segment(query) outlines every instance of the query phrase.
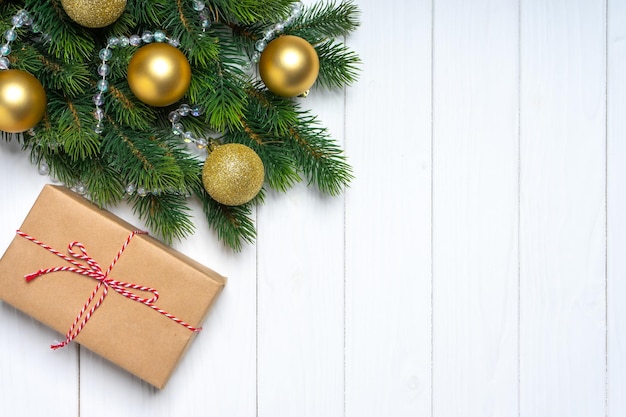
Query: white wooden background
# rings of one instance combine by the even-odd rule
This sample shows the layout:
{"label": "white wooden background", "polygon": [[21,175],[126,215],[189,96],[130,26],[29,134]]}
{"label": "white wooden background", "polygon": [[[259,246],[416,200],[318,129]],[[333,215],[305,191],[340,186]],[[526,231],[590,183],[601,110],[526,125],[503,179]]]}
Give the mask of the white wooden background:
{"label": "white wooden background", "polygon": [[[620,417],[626,413],[626,0],[359,0],[363,27],[347,41],[364,59],[363,74],[356,86],[337,93],[314,92],[306,101],[343,144],[357,177],[344,196],[330,199],[302,186],[282,195],[270,193],[265,205],[257,209],[258,242],[235,255],[222,247],[198,216],[199,232],[175,247],[229,277],[229,282],[210,315],[205,327],[165,390],[159,392],[76,345],[54,353],[47,347],[58,335],[0,303],[0,416],[175,416],[310,417],[427,416]],[[0,143],[0,249],[4,251],[47,178],[39,175],[15,144]],[[113,211],[137,224],[128,208],[120,207]]]}

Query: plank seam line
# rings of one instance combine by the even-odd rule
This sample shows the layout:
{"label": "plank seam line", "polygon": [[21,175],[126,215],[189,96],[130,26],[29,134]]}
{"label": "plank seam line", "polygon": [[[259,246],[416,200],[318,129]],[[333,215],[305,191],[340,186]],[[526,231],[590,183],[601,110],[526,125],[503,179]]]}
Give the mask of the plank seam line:
{"label": "plank seam line", "polygon": [[431,0],[431,61],[430,76],[431,80],[430,103],[430,122],[431,146],[430,181],[430,235],[430,288],[431,292],[430,297],[430,306],[431,310],[430,325],[430,410],[431,417],[434,417],[434,243],[434,148],[434,134],[435,130],[434,121],[434,83],[435,35],[435,0]]}
{"label": "plank seam line", "polygon": [[[348,217],[347,212],[347,193],[343,192],[343,197],[343,416],[347,416],[347,330],[347,247],[347,221]],[[347,117],[347,88],[344,86],[343,93],[343,131],[344,149],[348,150]],[[343,37],[344,44],[347,44],[347,36]]]}
{"label": "plank seam line", "polygon": [[521,417],[521,222],[521,198],[522,158],[521,146],[522,130],[522,112],[521,108],[522,94],[522,0],[518,0],[518,101],[517,105],[518,117],[518,127],[517,136],[518,144],[517,189],[517,401],[518,417]]}
{"label": "plank seam line", "polygon": [[81,349],[80,345],[77,344],[77,371],[77,416],[80,417],[81,415],[81,360]]}
{"label": "plank seam line", "polygon": [[605,415],[609,417],[609,354],[608,350],[609,342],[608,326],[609,322],[608,295],[608,230],[609,223],[608,214],[608,119],[608,110],[609,112],[608,102],[609,66],[609,1],[605,0],[605,80],[605,88],[604,92],[605,106],[605,153],[604,157],[605,161],[605,197],[605,202],[604,213],[605,217],[604,232],[605,245],[604,252],[604,268],[605,280],[604,284],[605,310]]}
{"label": "plank seam line", "polygon": [[[258,243],[255,247],[255,413],[256,417],[259,417],[259,247]],[[258,229],[259,221],[258,209],[255,209],[255,222]]]}

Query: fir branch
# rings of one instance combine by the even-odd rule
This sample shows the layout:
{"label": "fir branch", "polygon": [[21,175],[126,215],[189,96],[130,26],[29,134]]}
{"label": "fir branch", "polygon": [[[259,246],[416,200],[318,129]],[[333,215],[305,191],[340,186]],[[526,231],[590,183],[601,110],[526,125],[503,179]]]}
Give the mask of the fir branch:
{"label": "fir branch", "polygon": [[13,51],[9,57],[12,67],[16,69],[20,69],[28,72],[32,74],[36,74],[42,71],[46,61],[43,55],[35,48],[29,44],[24,44],[24,46],[17,50]]}
{"label": "fir branch", "polygon": [[[216,37],[210,32],[203,32],[198,12],[193,9],[190,1],[177,0],[168,3],[168,17],[163,22],[164,27],[167,28],[171,36],[179,40],[187,54],[190,63],[194,66],[206,67],[210,61],[217,59],[219,52],[219,47]],[[201,32],[202,36],[198,36]]]}
{"label": "fir branch", "polygon": [[332,40],[328,40],[314,46],[319,56],[320,67],[318,77],[316,83],[317,84],[327,88],[340,88],[353,83],[357,80],[360,69],[356,66],[362,62],[359,57],[342,43]]}
{"label": "fir branch", "polygon": [[241,69],[244,62],[240,56],[238,46],[228,39],[226,27],[216,25],[215,32],[219,37],[220,52],[219,59],[214,60],[202,71],[194,71],[188,94],[190,101],[201,105],[205,110],[205,117],[213,130],[222,131],[239,127],[241,118],[247,101],[245,77]]}
{"label": "fir branch", "polygon": [[289,150],[284,150],[284,142],[278,140],[274,137],[264,137],[263,134],[253,128],[253,122],[249,121],[250,124],[246,123],[243,131],[230,132],[225,138],[227,142],[241,143],[253,149],[259,156],[263,162],[265,171],[265,179],[271,188],[283,192],[290,188],[296,183],[302,181],[302,178],[298,175],[296,162]]}
{"label": "fir branch", "polygon": [[272,135],[277,136],[284,134],[292,126],[298,122],[298,118],[295,106],[293,101],[269,92],[265,87],[262,82],[258,81],[247,89],[246,92],[249,98],[245,116],[247,119],[261,121],[261,129]]}
{"label": "fir branch", "polygon": [[104,29],[107,35],[102,37],[103,40],[111,36],[118,36],[122,34],[130,35],[132,33],[136,33],[141,36],[141,33],[137,33],[137,25],[142,26],[142,30],[153,30],[161,28],[162,24],[167,18],[167,7],[171,0],[152,0],[148,1],[136,0],[129,0],[126,5],[125,12],[115,23]]}
{"label": "fir branch", "polygon": [[38,59],[42,60],[45,69],[40,74],[41,80],[53,89],[62,91],[69,96],[75,98],[83,96],[86,88],[88,88],[91,75],[85,65],[75,63],[53,62],[42,56]]}
{"label": "fir branch", "polygon": [[44,164],[48,165],[50,175],[53,181],[63,183],[70,187],[74,186],[80,182],[80,175],[81,161],[70,158],[57,143],[53,131],[50,126],[45,124],[45,128],[41,129],[34,138],[29,139],[25,136],[25,140],[31,145],[31,161],[40,167]]}
{"label": "fir branch", "polygon": [[155,194],[151,193],[144,197],[136,195],[128,198],[132,205],[134,213],[145,222],[147,227],[154,233],[163,239],[166,244],[171,245],[174,240],[180,240],[193,233],[195,228],[190,218],[185,196],[177,193],[161,193]]}
{"label": "fir branch", "polygon": [[[127,36],[160,29],[178,40],[192,67],[192,83],[182,102],[204,106],[205,115],[185,118],[183,125],[198,137],[206,137],[212,131],[221,132],[222,141],[246,144],[256,151],[263,161],[268,186],[283,192],[304,177],[329,194],[338,194],[352,178],[351,169],[337,143],[309,112],[302,112],[294,101],[273,94],[243,71],[256,40],[263,36],[269,27],[287,18],[292,0],[213,0],[205,5],[213,23],[210,28],[201,28],[201,19],[190,0],[129,0],[123,15],[108,28],[86,29],[69,19],[59,0],[0,2],[1,30],[10,29],[10,16],[25,7],[34,18],[41,31],[22,28],[9,56],[11,67],[31,72],[43,83],[48,99],[47,112],[35,132],[22,135],[0,135],[5,140],[17,137],[36,165],[48,164],[52,177],[71,187],[85,187],[92,200],[101,205],[115,204],[123,199],[128,184],[144,190],[127,198],[136,212],[152,231],[169,243],[192,233],[193,226],[186,199],[191,193],[201,200],[207,221],[224,243],[236,250],[256,237],[251,208],[263,202],[264,190],[245,206],[231,207],[214,202],[203,188],[201,180],[202,158],[173,135],[168,115],[179,104],[164,108],[151,107],[139,101],[131,92],[127,80],[127,66],[136,48],[115,48],[108,63],[113,71],[106,77],[110,86],[101,107],[106,113],[105,133],[95,135],[92,98],[96,90],[96,68],[102,61],[97,54],[111,36]],[[306,38],[317,50],[320,61],[318,84],[324,87],[341,87],[354,81],[358,73],[359,57],[334,38],[345,36],[357,27],[359,11],[351,0],[336,3],[331,1],[307,7],[285,32]]]}
{"label": "fir branch", "polygon": [[250,97],[245,110],[244,116],[241,120],[241,129],[230,131],[225,137],[225,141],[241,143],[250,147],[256,152],[264,163],[266,179],[271,188],[281,191],[285,191],[302,180],[298,172],[297,165],[289,149],[285,149],[285,143],[282,136],[288,135],[292,126],[298,123],[296,109],[292,101],[272,94],[266,90],[262,90],[259,83],[254,87],[250,87],[247,91]]}
{"label": "fir branch", "polygon": [[240,0],[236,1],[228,0],[213,0],[213,4],[216,10],[216,16],[221,18],[221,20],[243,24],[248,24],[260,21],[263,22],[276,22],[282,20],[288,15],[289,7],[293,0]]}
{"label": "fir branch", "polygon": [[105,110],[108,115],[113,118],[117,124],[124,125],[137,130],[148,130],[154,126],[157,117],[154,109],[141,102],[135,100],[127,84],[121,83],[114,85],[110,85],[108,97],[111,97],[106,103]]}
{"label": "fir branch", "polygon": [[[134,21],[142,26],[144,30],[153,30],[158,27],[161,23],[167,19],[168,14],[167,7],[171,2],[171,0],[151,0],[147,1],[128,1],[126,8],[127,15],[131,16]],[[116,34],[123,33],[116,29],[119,27],[113,27],[115,31],[110,34]]]}
{"label": "fir branch", "polygon": [[205,114],[209,124],[213,130],[222,131],[237,126],[240,120],[246,100],[246,96],[242,87],[238,79],[232,76],[232,74],[225,70],[221,64],[217,63],[209,70],[203,74],[194,73],[188,95],[191,102],[201,105],[205,110]]}
{"label": "fir branch", "polygon": [[[102,29],[98,37],[98,41],[100,41],[96,46],[101,48],[105,46],[106,40],[107,39],[112,36],[119,36],[119,34],[130,34],[134,32],[136,27],[137,21],[133,16],[132,13],[123,13],[114,23],[107,27]],[[127,10],[132,7],[132,3],[136,3],[131,1],[127,3],[126,11]]]}
{"label": "fir branch", "polygon": [[256,237],[256,231],[252,219],[250,218],[254,201],[241,206],[228,206],[222,205],[213,200],[202,187],[196,187],[194,190],[197,197],[201,200],[204,212],[209,226],[215,230],[219,240],[237,252],[241,250],[243,243],[252,243]]}
{"label": "fir branch", "polygon": [[93,122],[92,107],[90,100],[86,102],[85,98],[72,99],[67,96],[59,96],[57,92],[53,91],[48,94],[48,106],[49,120],[53,121],[52,125],[55,132],[58,143],[64,150],[71,159],[76,160],[96,157],[99,151],[100,142],[99,137],[92,129]]}
{"label": "fir branch", "polygon": [[332,140],[327,129],[320,126],[319,122],[316,117],[307,112],[303,112],[300,116],[300,123],[291,129],[288,142],[298,165],[303,172],[309,179],[309,184],[316,184],[321,191],[333,195],[339,195],[353,178],[351,167],[346,161],[342,151],[336,142]]}
{"label": "fir branch", "polygon": [[285,33],[301,37],[310,40],[316,41],[328,38],[334,38],[346,36],[358,28],[359,24],[360,11],[355,3],[351,0],[346,0],[338,4],[334,1],[317,3],[310,7],[305,7],[303,12],[299,17],[295,19],[294,23],[286,29]]}
{"label": "fir branch", "polygon": [[185,190],[184,176],[176,159],[182,155],[172,150],[176,149],[166,142],[161,141],[149,133],[126,130],[110,122],[111,127],[103,138],[103,155],[106,155],[108,163],[124,178],[127,183],[136,185],[137,188],[141,187],[148,191],[179,190]]}
{"label": "fir branch", "polygon": [[35,25],[40,28],[43,33],[43,39],[48,40],[47,44],[48,52],[58,59],[61,59],[67,62],[81,62],[92,57],[95,49],[95,45],[93,37],[83,28],[72,23],[65,13],[60,2],[56,0],[43,1],[27,0],[25,6],[35,18]]}
{"label": "fir branch", "polygon": [[[128,65],[133,55],[137,50],[137,48],[120,48],[116,47],[112,49],[112,56],[108,63],[111,72],[108,77],[109,84],[114,85],[123,84],[127,84],[127,74]],[[102,47],[106,45],[106,40],[103,40]],[[95,74],[96,67],[100,64],[96,64],[95,68],[93,68]]]}
{"label": "fir branch", "polygon": [[24,70],[33,74],[38,74],[40,81],[50,89],[58,90],[72,97],[76,97],[84,95],[84,91],[89,85],[89,81],[91,77],[91,73],[84,63],[69,62],[50,56],[40,49],[43,46],[39,44],[25,44],[22,48],[11,55],[12,61],[15,68]]}
{"label": "fir branch", "polygon": [[86,163],[82,172],[84,173],[81,177],[81,182],[86,186],[88,194],[93,202],[102,207],[113,205],[122,200],[124,193],[125,186],[122,182],[119,173],[104,161],[100,158],[95,158]]}

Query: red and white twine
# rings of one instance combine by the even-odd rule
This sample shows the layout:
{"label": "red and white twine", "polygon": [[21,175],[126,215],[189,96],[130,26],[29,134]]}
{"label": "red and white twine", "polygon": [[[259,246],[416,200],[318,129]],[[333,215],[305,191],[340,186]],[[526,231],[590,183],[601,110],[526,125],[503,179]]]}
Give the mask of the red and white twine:
{"label": "red and white twine", "polygon": [[[157,290],[150,287],[114,280],[108,276],[134,236],[138,234],[145,234],[146,232],[134,231],[129,235],[104,274],[99,264],[89,256],[83,244],[79,242],[73,242],[68,245],[68,252],[71,257],[67,256],[44,243],[23,232],[18,229],[17,234],[47,250],[68,262],[74,266],[64,266],[42,269],[30,274],[25,275],[25,280],[29,282],[42,275],[50,273],[63,271],[75,273],[95,279],[98,283],[68,331],[65,341],[52,345],[51,349],[57,349],[66,346],[80,333],[96,310],[102,303],[107,295],[110,288],[127,298],[144,304],[168,318],[194,332],[198,332],[202,329],[194,327],[180,319],[163,310],[154,304],[160,298]],[[136,290],[151,293],[152,298],[142,298],[127,289]],[[104,286],[101,296],[94,305],[89,308],[99,291]],[[88,266],[82,264],[74,259],[84,260]],[[73,248],[78,248],[80,253],[76,252]]]}

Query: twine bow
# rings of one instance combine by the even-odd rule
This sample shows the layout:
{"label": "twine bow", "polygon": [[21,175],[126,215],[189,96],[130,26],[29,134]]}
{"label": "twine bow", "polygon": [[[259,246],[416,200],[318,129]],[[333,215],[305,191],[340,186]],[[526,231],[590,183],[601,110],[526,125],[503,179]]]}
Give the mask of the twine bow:
{"label": "twine bow", "polygon": [[[65,255],[44,243],[17,229],[18,235],[38,245],[68,262],[74,266],[63,266],[41,269],[33,273],[25,275],[25,280],[29,282],[40,276],[50,273],[62,271],[72,272],[95,279],[98,283],[79,313],[67,333],[65,341],[51,345],[52,349],[62,348],[68,344],[80,333],[96,310],[101,305],[108,293],[109,288],[127,298],[142,303],[179,324],[194,332],[198,332],[202,328],[196,328],[163,310],[154,304],[160,298],[157,290],[153,288],[116,280],[107,277],[123,253],[133,237],[137,234],[146,234],[146,232],[138,231],[132,231],[104,273],[98,262],[89,256],[84,245],[79,242],[71,242],[68,246],[69,257]],[[152,298],[144,298],[137,295],[128,289],[151,293]],[[103,291],[100,297],[93,306],[89,307],[102,287]],[[82,264],[74,259],[85,261],[87,265]]]}

